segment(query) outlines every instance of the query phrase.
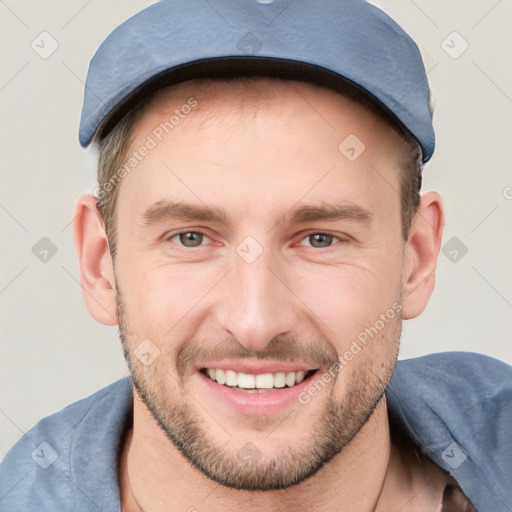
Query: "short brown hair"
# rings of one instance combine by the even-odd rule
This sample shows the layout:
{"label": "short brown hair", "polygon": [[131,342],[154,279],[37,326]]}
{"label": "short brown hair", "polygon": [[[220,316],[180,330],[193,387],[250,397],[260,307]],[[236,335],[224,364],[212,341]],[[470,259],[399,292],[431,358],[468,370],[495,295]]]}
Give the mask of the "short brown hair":
{"label": "short brown hair", "polygon": [[[348,97],[371,111],[379,120],[388,124],[398,133],[403,141],[403,157],[398,166],[399,172],[402,238],[408,240],[411,224],[419,206],[423,167],[421,146],[418,142],[391,113],[386,110],[363,90],[351,83],[338,77],[317,73],[313,74],[305,73],[300,79],[332,90]],[[116,252],[116,207],[121,179],[118,172],[124,165],[133,135],[133,129],[136,122],[142,115],[154,96],[154,90],[142,97],[122,116],[118,115],[118,119],[109,132],[97,141],[99,151],[98,174],[98,187],[99,191],[97,207],[101,215],[108,240],[111,254],[114,260]],[[207,80],[221,80],[225,82],[236,80],[251,80],[263,75],[236,73],[231,71],[219,72],[211,68],[206,70]],[[292,75],[285,72],[281,66],[279,76],[271,78],[297,80],[295,67]]]}

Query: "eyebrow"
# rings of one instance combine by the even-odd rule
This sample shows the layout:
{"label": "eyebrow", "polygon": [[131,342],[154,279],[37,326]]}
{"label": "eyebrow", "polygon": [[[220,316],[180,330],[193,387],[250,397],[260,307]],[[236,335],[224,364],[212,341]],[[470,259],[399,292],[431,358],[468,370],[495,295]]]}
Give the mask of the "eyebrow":
{"label": "eyebrow", "polygon": [[205,222],[214,222],[225,223],[226,218],[224,212],[214,207],[203,205],[194,205],[180,202],[164,201],[159,201],[151,206],[142,214],[143,223],[148,226],[159,222],[168,219],[186,220],[187,221],[191,220]]}
{"label": "eyebrow", "polygon": [[[149,226],[165,220],[177,220],[226,223],[226,214],[218,208],[206,205],[194,205],[186,203],[162,200],[150,206],[142,215],[144,225]],[[324,204],[319,206],[315,205],[306,205],[294,208],[280,217],[283,222],[288,216],[290,224],[296,224],[319,221],[325,221],[346,220],[369,224],[375,216],[372,212],[360,206],[351,204]]]}
{"label": "eyebrow", "polygon": [[360,206],[351,204],[339,205],[324,204],[320,206],[313,206],[307,205],[292,209],[288,214],[290,217],[290,223],[302,223],[320,221],[348,220],[368,224],[372,221],[374,214],[370,211]]}

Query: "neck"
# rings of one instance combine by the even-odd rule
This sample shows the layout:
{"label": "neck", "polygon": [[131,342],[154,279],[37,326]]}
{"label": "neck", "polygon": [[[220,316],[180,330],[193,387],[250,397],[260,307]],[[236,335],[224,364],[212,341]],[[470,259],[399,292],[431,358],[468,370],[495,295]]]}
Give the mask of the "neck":
{"label": "neck", "polygon": [[378,511],[379,497],[384,494],[388,471],[395,471],[392,460],[390,465],[391,446],[385,396],[379,402],[372,415],[352,441],[330,462],[309,479],[295,486],[280,491],[257,492],[233,490],[219,485],[202,474],[185,459],[163,433],[147,410],[134,393],[134,419],[133,428],[128,434],[121,460],[121,475],[120,482],[123,511],[134,512],[162,509],[187,510],[233,511],[243,509],[249,501],[254,512],[272,511],[313,510],[320,512],[330,512],[342,510],[349,512],[367,512]]}

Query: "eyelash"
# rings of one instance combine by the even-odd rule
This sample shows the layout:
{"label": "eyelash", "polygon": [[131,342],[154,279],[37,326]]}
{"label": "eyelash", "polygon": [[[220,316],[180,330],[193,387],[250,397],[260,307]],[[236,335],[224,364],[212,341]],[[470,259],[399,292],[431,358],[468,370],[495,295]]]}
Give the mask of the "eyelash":
{"label": "eyelash", "polygon": [[[181,231],[173,234],[166,238],[167,241],[172,241],[172,239],[184,234],[191,233],[199,234],[207,238],[209,238],[207,234],[205,232],[198,230],[187,230],[185,231]],[[177,244],[180,245],[186,248],[195,248],[193,247],[188,247],[181,244]],[[196,247],[200,247],[204,244],[200,244],[202,245]]]}
{"label": "eyelash", "polygon": [[[314,247],[310,245],[305,247],[313,249],[320,249],[327,250],[333,247],[336,243],[345,242],[347,241],[329,232],[321,231],[310,231],[302,236],[301,241],[306,239],[314,235],[324,235],[332,237],[334,239],[332,244],[326,247]],[[188,230],[175,233],[166,238],[167,241],[173,241],[171,240],[184,234],[191,233],[199,234],[209,239],[208,235],[204,231],[198,230]],[[188,247],[179,243],[177,244],[186,249],[191,249],[204,246],[204,244],[197,246]],[[335,239],[338,242],[334,242]]]}
{"label": "eyelash", "polygon": [[328,236],[333,238],[333,243],[330,245],[326,247],[314,247],[310,245],[306,246],[312,249],[321,249],[325,251],[332,249],[335,244],[347,241],[329,232],[319,231],[313,231],[304,235],[301,239],[301,241],[307,239],[312,236],[315,235],[323,235]]}

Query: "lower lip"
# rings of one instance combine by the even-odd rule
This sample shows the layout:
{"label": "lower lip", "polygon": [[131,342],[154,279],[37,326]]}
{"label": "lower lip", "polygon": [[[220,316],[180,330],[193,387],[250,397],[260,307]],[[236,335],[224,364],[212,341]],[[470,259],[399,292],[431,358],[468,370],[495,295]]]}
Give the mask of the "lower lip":
{"label": "lower lip", "polygon": [[318,370],[306,377],[302,382],[291,387],[277,388],[261,393],[240,391],[218,383],[212,380],[201,372],[196,372],[202,385],[215,400],[224,404],[240,414],[247,415],[255,415],[270,414],[281,411],[285,408],[290,406],[298,402],[298,395],[309,387],[313,379],[318,372]]}

